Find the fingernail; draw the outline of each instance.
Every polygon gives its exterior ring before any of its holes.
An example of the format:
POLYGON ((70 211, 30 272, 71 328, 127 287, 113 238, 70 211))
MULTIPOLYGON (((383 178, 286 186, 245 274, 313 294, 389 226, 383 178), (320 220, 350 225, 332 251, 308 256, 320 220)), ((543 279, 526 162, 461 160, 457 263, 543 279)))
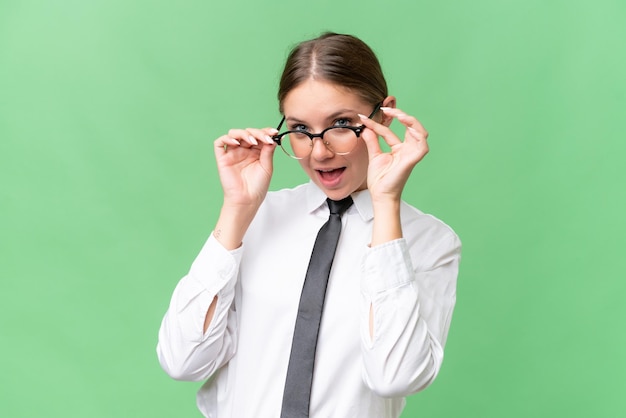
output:
POLYGON ((273 128, 272 128, 269 130, 270 134, 278 134, 279 131, 277 129, 273 128))
POLYGON ((258 143, 254 137, 253 136, 249 136, 248 138, 250 143, 251 142, 254 145, 258 145, 258 143))
POLYGON ((268 135, 265 135, 264 137, 265 141, 269 144, 273 144, 274 142, 272 138, 268 135))
POLYGON ((407 129, 417 136, 419 136, 420 135, 416 129, 412 127, 408 127, 407 129))
POLYGON ((370 119, 368 117, 362 114, 357 114, 359 117, 360 118, 364 120, 370 119))
POLYGON ((391 110, 394 108, 386 107, 380 107, 381 110, 386 111, 391 110))

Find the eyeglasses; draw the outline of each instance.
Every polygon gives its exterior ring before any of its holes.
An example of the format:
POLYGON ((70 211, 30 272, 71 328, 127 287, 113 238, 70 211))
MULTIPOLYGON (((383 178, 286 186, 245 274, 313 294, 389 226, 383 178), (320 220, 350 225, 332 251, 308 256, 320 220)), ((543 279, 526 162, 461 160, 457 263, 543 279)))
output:
MULTIPOLYGON (((302 159, 308 157, 312 151, 315 138, 321 138, 325 146, 337 155, 347 155, 357 146, 358 140, 366 125, 354 126, 350 126, 338 125, 329 127, 317 134, 311 133, 307 131, 298 129, 286 131, 271 137, 283 150, 289 156, 296 159, 302 159)), ((380 108, 383 103, 378 103, 368 118, 373 118, 380 108)), ((281 121, 277 128, 279 131, 285 121, 284 115, 281 121)))

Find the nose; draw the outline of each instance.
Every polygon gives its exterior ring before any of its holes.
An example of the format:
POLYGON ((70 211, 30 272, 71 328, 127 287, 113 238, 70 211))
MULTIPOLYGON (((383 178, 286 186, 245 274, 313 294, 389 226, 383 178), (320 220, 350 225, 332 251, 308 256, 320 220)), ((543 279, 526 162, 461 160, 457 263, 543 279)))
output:
POLYGON ((326 141, 322 138, 317 137, 312 139, 312 144, 311 157, 319 161, 323 161, 323 160, 332 158, 334 157, 334 153, 328 146, 326 141))

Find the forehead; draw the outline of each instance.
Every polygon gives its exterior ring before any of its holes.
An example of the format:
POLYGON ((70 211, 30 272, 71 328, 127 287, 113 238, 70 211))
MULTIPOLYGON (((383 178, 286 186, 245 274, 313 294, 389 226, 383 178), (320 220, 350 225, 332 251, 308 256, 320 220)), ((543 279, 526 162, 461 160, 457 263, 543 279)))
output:
POLYGON ((300 118, 307 117, 311 118, 317 115, 322 116, 334 113, 341 110, 356 112, 363 112, 365 108, 369 106, 362 98, 352 91, 345 87, 330 82, 311 79, 308 80, 298 85, 287 94, 283 102, 283 110, 286 117, 291 117, 300 118))

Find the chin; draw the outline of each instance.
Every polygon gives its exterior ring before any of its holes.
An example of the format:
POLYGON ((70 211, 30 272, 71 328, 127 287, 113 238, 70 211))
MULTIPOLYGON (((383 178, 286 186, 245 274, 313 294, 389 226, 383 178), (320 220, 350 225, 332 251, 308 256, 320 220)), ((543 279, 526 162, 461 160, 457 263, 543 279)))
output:
POLYGON ((349 196, 350 194, 351 193, 347 193, 329 192, 327 190, 326 195, 326 196, 332 200, 337 201, 341 200, 349 196))
POLYGON ((347 188, 335 189, 328 189, 321 186, 320 186, 328 198, 329 198, 336 201, 341 200, 347 197, 355 191, 347 188))

